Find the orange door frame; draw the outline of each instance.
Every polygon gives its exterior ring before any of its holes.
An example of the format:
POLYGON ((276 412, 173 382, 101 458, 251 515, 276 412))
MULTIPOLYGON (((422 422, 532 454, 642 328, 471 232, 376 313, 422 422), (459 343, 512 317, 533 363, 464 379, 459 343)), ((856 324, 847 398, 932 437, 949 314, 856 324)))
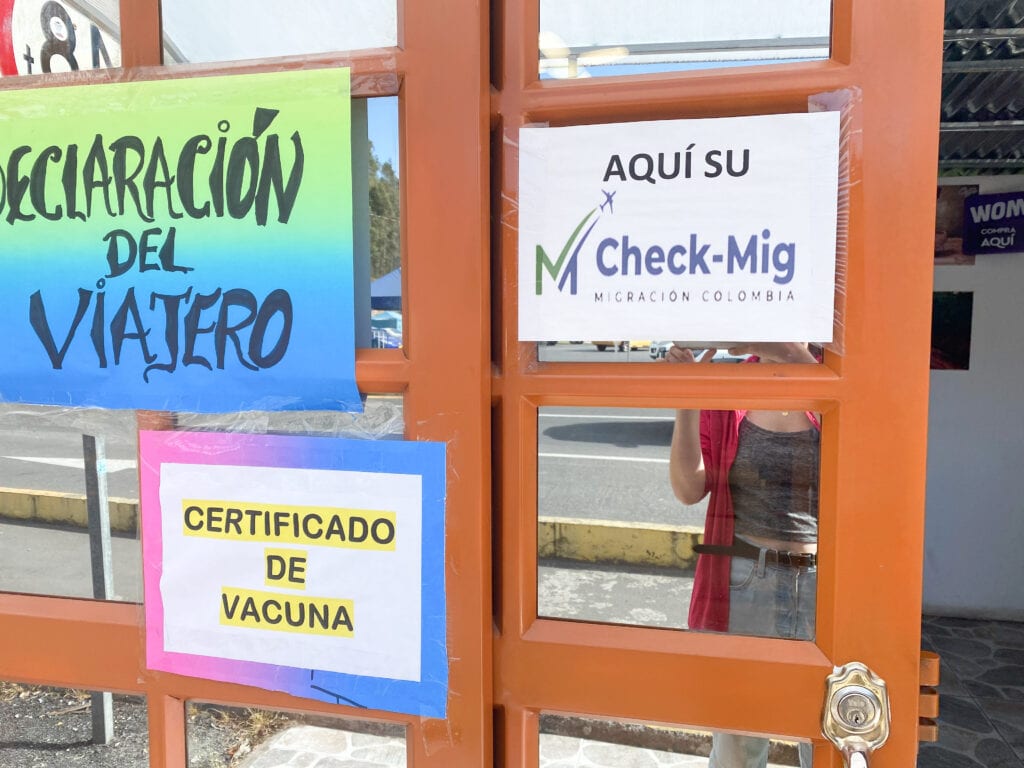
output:
POLYGON ((842 765, 837 751, 819 735, 824 682, 835 666, 859 659, 887 680, 893 707, 892 733, 887 745, 872 757, 872 766, 914 765, 918 738, 919 652, 934 201, 944 7, 939 0, 894 4, 879 0, 833 0, 832 58, 820 62, 575 81, 538 80, 538 0, 504 1, 499 24, 497 89, 493 101, 500 193, 496 214, 501 283, 494 389, 499 414, 499 614, 494 650, 496 702, 504 712, 504 765, 537 768, 539 714, 547 712, 753 731, 815 740, 815 766, 842 765), (840 297, 845 347, 842 355, 827 353, 823 366, 669 366, 538 362, 535 346, 517 341, 517 137, 522 124, 570 124, 805 111, 809 95, 851 88, 861 97, 849 146, 851 179, 845 293, 840 297), (823 411, 819 592, 816 642, 804 643, 553 620, 537 617, 537 408, 554 405, 806 409, 823 411))

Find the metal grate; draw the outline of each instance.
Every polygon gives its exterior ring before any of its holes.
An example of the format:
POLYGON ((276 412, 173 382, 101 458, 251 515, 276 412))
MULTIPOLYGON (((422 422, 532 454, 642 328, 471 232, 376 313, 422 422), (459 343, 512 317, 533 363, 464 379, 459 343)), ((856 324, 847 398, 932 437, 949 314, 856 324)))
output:
POLYGON ((985 173, 1015 173, 1024 171, 1024 0, 946 0, 939 158, 939 169, 941 174, 985 173))

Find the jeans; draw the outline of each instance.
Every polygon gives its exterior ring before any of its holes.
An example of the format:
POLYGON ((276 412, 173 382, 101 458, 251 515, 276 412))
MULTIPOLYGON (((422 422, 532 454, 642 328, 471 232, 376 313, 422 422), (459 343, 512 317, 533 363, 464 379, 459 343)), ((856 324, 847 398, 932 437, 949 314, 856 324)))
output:
MULTIPOLYGON (((806 640, 813 640, 816 603, 816 569, 768 565, 762 562, 734 557, 731 564, 729 633, 806 640)), ((709 768, 764 768, 767 763, 769 743, 767 738, 714 732, 709 768)), ((811 768, 812 744, 801 742, 798 747, 801 768, 811 768)))

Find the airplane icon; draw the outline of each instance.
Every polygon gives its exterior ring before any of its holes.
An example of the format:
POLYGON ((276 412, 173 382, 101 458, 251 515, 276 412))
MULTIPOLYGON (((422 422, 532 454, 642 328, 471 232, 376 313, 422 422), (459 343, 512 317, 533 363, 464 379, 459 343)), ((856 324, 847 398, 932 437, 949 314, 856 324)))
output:
POLYGON ((613 199, 616 193, 614 191, 609 193, 609 191, 601 190, 605 197, 605 201, 600 204, 600 210, 604 211, 606 204, 608 207, 609 213, 613 213, 613 199))

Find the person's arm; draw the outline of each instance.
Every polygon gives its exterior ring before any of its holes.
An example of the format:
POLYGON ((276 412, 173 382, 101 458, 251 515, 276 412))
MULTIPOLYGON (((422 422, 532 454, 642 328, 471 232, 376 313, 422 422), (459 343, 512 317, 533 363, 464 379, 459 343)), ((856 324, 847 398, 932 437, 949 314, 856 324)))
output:
POLYGON ((703 461, 700 439, 700 410, 677 410, 672 438, 669 469, 671 485, 675 496, 683 503, 688 505, 698 503, 706 494, 706 473, 703 461))
MULTIPOLYGON (((706 475, 701 447, 700 430, 700 409, 679 409, 676 413, 671 444, 669 470, 671 486, 676 497, 684 504, 695 504, 706 495, 706 475)), ((673 363, 691 363, 695 361, 692 350, 673 345, 666 353, 666 361, 673 363)), ((709 362, 715 353, 715 349, 708 349, 701 359, 702 363, 709 362)))
POLYGON ((761 362, 800 363, 814 363, 818 362, 805 343, 793 342, 753 342, 730 347, 728 351, 732 355, 756 355, 761 362))

